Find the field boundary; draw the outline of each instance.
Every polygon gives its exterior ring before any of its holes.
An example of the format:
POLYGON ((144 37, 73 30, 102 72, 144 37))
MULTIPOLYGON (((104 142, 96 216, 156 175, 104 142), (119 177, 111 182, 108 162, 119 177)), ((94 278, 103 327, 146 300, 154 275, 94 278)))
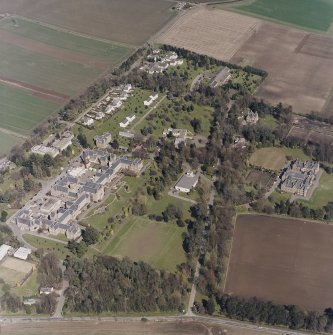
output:
POLYGON ((70 34, 76 36, 85 38, 105 43, 112 45, 120 46, 129 48, 134 49, 138 48, 138 45, 134 45, 110 40, 78 32, 62 27, 50 24, 44 22, 19 15, 15 14, 9 14, 8 18, 9 17, 13 18, 17 18, 36 24, 61 32, 70 34))
POLYGON ((307 32, 317 33, 323 35, 332 35, 332 33, 330 33, 330 27, 327 31, 319 30, 294 24, 290 22, 280 20, 269 17, 255 13, 251 12, 249 12, 239 9, 237 9, 237 6, 228 6, 228 3, 219 3, 220 7, 217 7, 218 9, 232 12, 254 18, 260 19, 263 21, 276 23, 285 26, 301 30, 307 32), (225 5, 225 7, 222 6, 225 5))
POLYGON ((50 90, 41 88, 33 85, 16 80, 5 77, 0 75, 0 82, 10 86, 29 91, 35 93, 36 96, 57 102, 61 102, 62 103, 68 101, 70 98, 70 96, 50 90))

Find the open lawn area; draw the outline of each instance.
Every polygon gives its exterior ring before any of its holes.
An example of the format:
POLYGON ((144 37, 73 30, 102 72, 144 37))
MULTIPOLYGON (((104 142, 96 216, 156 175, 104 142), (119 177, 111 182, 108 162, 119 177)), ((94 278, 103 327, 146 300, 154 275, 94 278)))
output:
MULTIPOLYGON (((130 177, 126 176, 123 178, 129 189, 120 188, 116 193, 116 197, 113 193, 101 206, 106 206, 106 211, 102 213, 93 215, 90 213, 84 221, 85 224, 90 225, 102 232, 108 224, 108 219, 112 217, 116 223, 119 222, 123 222, 124 215, 128 215, 128 209, 130 205, 130 202, 136 192, 141 188, 145 188, 145 183, 149 180, 148 172, 144 176, 136 177, 130 177)), ((161 195, 160 199, 156 200, 152 197, 148 197, 147 204, 147 213, 151 214, 160 215, 167 207, 167 206, 172 204, 181 208, 185 219, 189 217, 189 208, 191 207, 191 203, 177 199, 166 194, 169 190, 167 187, 161 195)))
POLYGON ((39 285, 37 281, 37 271, 35 270, 31 275, 25 282, 22 286, 16 287, 12 289, 12 292, 17 295, 21 297, 27 297, 35 295, 39 294, 38 293, 38 291, 39 285))
POLYGON ((210 124, 212 116, 212 108, 208 106, 193 105, 193 110, 189 111, 186 109, 191 104, 184 102, 172 101, 165 99, 143 122, 134 129, 137 134, 151 135, 156 139, 157 139, 163 136, 163 130, 169 128, 177 128, 186 129, 194 135, 194 130, 190 122, 195 119, 199 120, 200 126, 197 131, 197 135, 209 136, 210 124))
POLYGON ((54 241, 41 237, 28 234, 24 234, 23 237, 26 242, 37 248, 42 248, 47 252, 53 252, 57 255, 59 259, 65 259, 66 255, 70 254, 70 253, 65 244, 54 241))
POLYGON ((231 81, 236 84, 240 84, 247 88, 252 94, 254 93, 262 81, 262 77, 258 75, 248 73, 242 70, 236 69, 230 70, 231 74, 231 81))
MULTIPOLYGON (((147 111, 156 104, 156 102, 147 108, 144 106, 144 102, 153 92, 136 88, 134 91, 132 96, 125 102, 123 106, 116 111, 114 115, 111 116, 107 119, 94 123, 94 129, 89 129, 83 126, 78 125, 73 128, 73 130, 76 135, 80 132, 84 133, 87 137, 88 142, 90 145, 94 145, 93 140, 94 136, 103 134, 105 132, 111 132, 113 139, 118 139, 121 145, 125 144, 126 140, 124 141, 118 135, 120 130, 124 131, 119 125, 126 117, 132 114, 136 114, 136 118, 131 125, 126 128, 130 129, 147 111)), ((162 97, 160 96, 157 101, 162 97)))
POLYGON ((287 161, 287 157, 290 157, 294 159, 308 160, 310 158, 305 155, 301 149, 280 148, 272 147, 262 148, 255 151, 251 156, 249 160, 249 164, 256 166, 275 171, 281 170, 287 161))
POLYGON ((319 185, 315 190, 312 196, 309 201, 301 201, 305 204, 312 208, 319 208, 324 206, 329 202, 333 202, 333 174, 328 174, 324 171, 319 181, 319 185))
POLYGON ((4 267, 0 267, 0 278, 4 280, 5 283, 11 286, 14 286, 20 282, 23 278, 25 274, 19 271, 13 270, 14 269, 9 269, 4 267))
POLYGON ((141 260, 147 262, 155 268, 173 271, 176 269, 176 265, 185 261, 185 254, 182 247, 182 234, 185 230, 180 228, 174 223, 155 222, 143 217, 137 217, 131 216, 127 222, 122 224, 121 227, 106 249, 103 250, 103 254, 119 257, 128 257, 136 261, 141 260))
POLYGON ((241 2, 241 5, 232 6, 231 8, 237 11, 252 15, 270 19, 276 21, 301 27, 306 29, 322 31, 326 32, 330 27, 333 21, 333 2, 330 0, 255 0, 253 1, 241 2))

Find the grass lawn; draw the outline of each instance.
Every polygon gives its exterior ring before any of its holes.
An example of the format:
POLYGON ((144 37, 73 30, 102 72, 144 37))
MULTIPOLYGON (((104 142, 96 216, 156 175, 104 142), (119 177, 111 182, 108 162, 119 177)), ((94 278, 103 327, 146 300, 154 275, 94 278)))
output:
POLYGON ((106 201, 102 206, 108 205, 107 210, 103 213, 90 216, 84 220, 84 223, 92 226, 101 231, 108 225, 108 218, 113 217, 114 219, 117 215, 121 216, 124 211, 128 208, 129 202, 134 193, 141 187, 143 187, 146 180, 143 175, 142 177, 124 177, 123 179, 127 184, 130 190, 126 191, 123 188, 117 191, 117 196, 112 194, 106 201))
MULTIPOLYGON (((38 124, 45 120, 59 108, 59 104, 39 98, 32 94, 31 92, 27 91, 0 83, 0 127, 10 129, 14 131, 27 133, 33 129, 38 124)), ((12 144, 16 144, 18 140, 14 143, 14 141, 8 137, 7 141, 7 145, 12 144)), ((0 143, 0 149, 6 146, 4 143, 0 143)), ((10 136, 8 135, 2 136, 2 132, 0 135, 6 142, 5 136, 10 136)))
MULTIPOLYGON (((133 94, 124 104, 121 108, 116 111, 116 113, 109 118, 95 123, 93 129, 89 129, 85 127, 77 125, 73 129, 74 134, 77 135, 81 130, 87 137, 88 142, 90 145, 94 145, 93 140, 94 136, 103 134, 105 132, 111 132, 113 139, 116 138, 121 142, 118 136, 120 130, 124 130, 118 124, 125 119, 128 115, 135 114, 137 118, 133 121, 133 126, 148 110, 143 103, 149 96, 152 92, 147 90, 143 90, 136 88, 133 94)), ((130 128, 131 126, 127 127, 130 128)))
POLYGON ((46 251, 49 252, 53 252, 57 255, 59 259, 63 259, 70 253, 65 244, 60 243, 40 237, 28 234, 24 234, 23 237, 26 242, 37 248, 42 248, 46 251))
POLYGON ((262 167, 270 170, 277 171, 283 168, 287 160, 287 156, 290 156, 295 159, 307 160, 309 157, 305 155, 301 149, 280 148, 272 147, 262 148, 255 151, 250 157, 249 162, 252 165, 262 167))
MULTIPOLYGON (((128 210, 127 210, 130 200, 138 189, 143 188, 148 179, 148 173, 144 176, 136 177, 130 177, 126 176, 122 179, 128 184, 129 190, 127 193, 123 188, 117 191, 117 198, 112 194, 102 206, 108 205, 106 212, 99 214, 89 216, 84 221, 84 223, 92 226, 101 231, 108 225, 108 217, 118 218, 122 223, 123 219, 121 217, 124 213, 128 214, 128 210)), ((167 188, 161 195, 161 199, 157 200, 151 197, 148 197, 147 208, 147 212, 150 214, 160 215, 166 209, 168 205, 172 204, 176 205, 182 209, 184 213, 184 219, 189 218, 189 209, 192 204, 167 195, 169 189, 167 188)))
POLYGON ((333 2, 330 0, 256 0, 247 3, 230 7, 235 10, 248 14, 270 19, 302 27, 306 29, 323 31, 327 31, 333 21, 333 2))
MULTIPOLYGON (((172 101, 165 99, 154 112, 151 113, 140 125, 135 128, 135 133, 140 134, 142 129, 147 128, 151 128, 151 134, 156 140, 164 135, 162 135, 164 129, 169 128, 173 125, 177 127, 174 128, 179 128, 186 129, 193 133, 195 133, 191 124, 191 120, 195 119, 199 119, 201 123, 201 128, 197 135, 209 136, 209 134, 212 115, 212 108, 208 106, 193 105, 194 110, 190 112, 181 110, 179 111, 176 110, 172 101)), ((189 105, 185 101, 180 104, 189 105)))
POLYGON ((328 174, 324 172, 321 177, 319 184, 319 185, 314 192, 310 200, 308 201, 301 201, 305 204, 312 208, 318 208, 322 207, 328 203, 329 202, 333 202, 333 174, 328 174))
POLYGON ((261 76, 245 72, 245 71, 237 69, 233 69, 230 71, 231 75, 231 81, 236 84, 240 84, 246 87, 252 93, 254 93, 262 81, 262 77, 261 76))
POLYGON ((25 273, 11 269, 4 267, 0 267, 0 278, 4 280, 4 282, 12 286, 16 285, 18 283, 24 278, 25 274, 25 273))
POLYGON ((1 42, 0 47, 0 75, 15 80, 27 83, 46 89, 71 96, 76 94, 79 90, 89 85, 93 79, 98 77, 103 70, 92 65, 85 64, 81 64, 68 60, 60 59, 16 46, 5 42, 1 42))
POLYGON ((306 160, 311 160, 311 158, 303 152, 304 151, 298 148, 282 148, 286 156, 289 156, 293 158, 293 159, 297 159, 305 161, 306 160))
POLYGON ((263 117, 259 119, 259 124, 260 126, 274 128, 278 126, 278 122, 277 121, 273 116, 269 115, 264 117, 263 117))
POLYGON ((17 295, 21 297, 26 297, 33 296, 37 294, 38 294, 38 289, 39 285, 37 281, 37 270, 35 270, 31 275, 29 278, 22 286, 11 289, 12 292, 17 295))
POLYGON ((155 268, 173 271, 176 269, 176 265, 185 261, 185 255, 182 246, 182 234, 185 230, 179 227, 174 223, 167 223, 155 222, 143 217, 132 216, 128 218, 127 222, 122 224, 119 230, 108 246, 101 253, 117 257, 128 257, 136 261, 141 260, 147 262, 155 268))
POLYGON ((290 198, 291 194, 285 193, 280 192, 279 190, 275 190, 270 196, 271 197, 273 202, 275 203, 279 203, 282 199, 284 201, 290 198))

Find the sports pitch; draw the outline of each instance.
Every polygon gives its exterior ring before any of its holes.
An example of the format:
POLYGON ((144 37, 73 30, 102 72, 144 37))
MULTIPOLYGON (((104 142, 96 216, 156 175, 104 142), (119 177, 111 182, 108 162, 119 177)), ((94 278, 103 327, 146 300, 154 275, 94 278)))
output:
POLYGON ((176 265, 185 262, 185 254, 182 247, 182 234, 184 230, 180 228, 174 223, 164 223, 151 221, 147 218, 135 217, 131 217, 126 224, 124 223, 111 242, 102 253, 117 257, 128 257, 135 261, 141 260, 146 262, 158 269, 162 269, 172 271, 176 270, 176 265))
POLYGON ((29 272, 33 269, 34 265, 28 262, 21 260, 9 257, 7 257, 2 263, 0 267, 0 276, 4 281, 6 283, 12 286, 19 285, 20 283, 29 272))
POLYGON ((329 0, 254 0, 256 1, 241 2, 241 5, 232 6, 231 8, 237 11, 252 15, 270 19, 276 21, 293 25, 306 29, 327 32, 330 28, 333 21, 333 1, 329 0))

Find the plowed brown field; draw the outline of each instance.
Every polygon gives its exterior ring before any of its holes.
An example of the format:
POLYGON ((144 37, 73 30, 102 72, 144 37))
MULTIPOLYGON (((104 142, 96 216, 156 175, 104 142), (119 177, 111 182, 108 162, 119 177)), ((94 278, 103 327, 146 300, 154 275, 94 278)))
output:
POLYGON ((255 297, 283 304, 295 304, 309 310, 322 310, 333 305, 333 226, 319 223, 257 215, 243 215, 238 217, 236 224, 230 262, 225 290, 227 293, 245 297, 255 297))
POLYGON ((328 104, 333 87, 333 35, 321 35, 282 25, 248 17, 243 15, 218 9, 210 9, 199 7, 189 11, 184 15, 179 17, 177 21, 158 37, 157 41, 188 49, 201 54, 205 54, 223 60, 238 64, 254 66, 266 70, 269 75, 256 93, 258 97, 274 104, 281 102, 285 104, 292 105, 296 113, 306 114, 312 111, 333 114, 332 103, 328 104))

